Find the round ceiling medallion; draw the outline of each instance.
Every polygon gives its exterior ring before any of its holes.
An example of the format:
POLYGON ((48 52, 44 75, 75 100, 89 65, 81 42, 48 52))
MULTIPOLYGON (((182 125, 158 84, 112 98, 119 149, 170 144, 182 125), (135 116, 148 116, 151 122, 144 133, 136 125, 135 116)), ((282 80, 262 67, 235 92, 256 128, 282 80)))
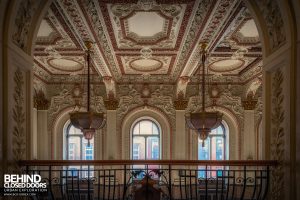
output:
POLYGON ((229 72, 238 69, 244 65, 244 61, 239 59, 225 59, 217 61, 216 61, 209 65, 210 70, 216 72, 229 72))
POLYGON ((48 60, 48 64, 52 67, 58 70, 72 72, 80 70, 83 68, 83 65, 80 63, 74 60, 66 58, 53 58, 48 60))
POLYGON ((134 60, 129 63, 129 66, 133 69, 137 71, 146 72, 154 71, 160 69, 162 66, 163 65, 162 62, 154 59, 136 59, 138 60, 134 60))

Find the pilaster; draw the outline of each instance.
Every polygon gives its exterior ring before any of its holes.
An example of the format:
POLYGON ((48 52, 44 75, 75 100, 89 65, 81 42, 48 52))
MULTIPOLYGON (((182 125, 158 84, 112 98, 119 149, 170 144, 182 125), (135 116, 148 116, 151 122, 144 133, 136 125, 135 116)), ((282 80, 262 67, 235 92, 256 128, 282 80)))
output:
POLYGON ((36 113, 36 120, 34 120, 34 123, 36 127, 36 136, 33 131, 33 143, 35 144, 37 152, 35 154, 34 152, 34 157, 41 160, 50 159, 50 149, 51 149, 49 144, 50 138, 48 135, 47 124, 48 126, 48 116, 49 102, 46 98, 44 92, 41 90, 37 92, 36 93, 34 97, 34 113, 36 113))
POLYGON ((186 131, 185 114, 185 110, 187 106, 188 102, 188 101, 182 98, 178 98, 178 99, 174 101, 174 106, 176 110, 176 129, 175 134, 174 149, 174 153, 173 158, 176 159, 186 159, 186 142, 187 144, 186 137, 186 131))
POLYGON ((255 152, 256 148, 255 133, 255 114, 254 110, 256 106, 257 102, 257 100, 252 98, 254 97, 251 95, 250 94, 247 98, 247 99, 242 101, 242 105, 244 109, 244 136, 244 140, 243 144, 247 144, 248 145, 244 145, 244 151, 243 159, 250 160, 252 160, 256 158, 255 152))
POLYGON ((104 101, 106 109, 107 109, 106 120, 106 140, 105 159, 107 159, 112 160, 117 159, 121 156, 118 155, 119 149, 119 139, 117 136, 117 112, 116 110, 118 106, 118 101, 114 98, 111 97, 104 101))

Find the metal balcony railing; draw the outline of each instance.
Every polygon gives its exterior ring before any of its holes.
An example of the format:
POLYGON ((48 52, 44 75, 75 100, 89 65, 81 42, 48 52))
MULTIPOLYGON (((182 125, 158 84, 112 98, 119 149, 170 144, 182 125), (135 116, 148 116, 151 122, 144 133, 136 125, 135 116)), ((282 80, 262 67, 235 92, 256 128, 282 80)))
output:
POLYGON ((39 193, 32 198, 39 199, 80 199, 117 200, 122 199, 131 200, 141 200, 145 199, 150 200, 177 200, 181 199, 200 200, 262 200, 267 198, 269 187, 271 170, 276 166, 277 161, 205 161, 183 160, 90 160, 76 160, 72 161, 60 160, 26 160, 19 163, 26 174, 39 174, 47 185, 47 192, 39 193))

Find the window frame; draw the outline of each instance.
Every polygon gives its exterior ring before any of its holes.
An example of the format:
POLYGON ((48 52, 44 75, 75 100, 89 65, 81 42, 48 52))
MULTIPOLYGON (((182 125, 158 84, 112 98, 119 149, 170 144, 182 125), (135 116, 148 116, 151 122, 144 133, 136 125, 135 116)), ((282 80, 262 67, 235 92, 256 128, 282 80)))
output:
MULTIPOLYGON (((85 144, 84 139, 82 132, 79 134, 70 134, 70 130, 73 125, 69 122, 71 121, 67 121, 65 124, 64 139, 65 140, 64 144, 65 146, 64 147, 63 156, 65 160, 70 160, 69 157, 69 145, 73 143, 71 143, 69 142, 69 138, 74 137, 78 137, 80 142, 80 160, 84 160, 82 159, 85 158, 86 154, 86 149, 84 149, 85 144)), ((67 166, 66 169, 68 173, 65 175, 70 176, 78 176, 79 179, 86 178, 87 176, 87 171, 82 171, 84 170, 88 170, 89 167, 91 171, 94 167, 92 166, 84 166, 80 165, 80 167, 76 166, 67 166)), ((95 140, 93 137, 93 143, 89 144, 92 145, 92 155, 93 161, 95 158, 95 140)), ((93 171, 90 172, 90 177, 93 177, 93 171)), ((77 151, 75 149, 77 148, 73 147, 73 151, 77 151)), ((73 154, 74 158, 76 157, 73 154)))
MULTIPOLYGON (((222 132, 222 134, 209 134, 207 140, 209 139, 209 157, 210 158, 206 160, 212 160, 212 139, 215 138, 221 137, 223 140, 223 159, 221 160, 226 160, 228 159, 227 154, 229 153, 227 150, 228 145, 229 147, 229 142, 227 139, 227 138, 229 134, 228 126, 227 126, 226 122, 222 121, 221 125, 212 130, 218 129, 221 126, 222 132)), ((216 170, 216 172, 210 171, 205 175, 208 177, 215 177, 218 172, 218 170, 222 170, 225 168, 223 167, 208 167, 208 169, 215 170, 216 170)), ((206 176, 204 175, 200 175, 204 173, 204 167, 198 167, 198 178, 202 178, 206 176)), ((202 144, 202 140, 198 139, 197 154, 197 159, 200 160, 199 155, 199 149, 202 144)), ((205 145, 206 143, 207 145, 208 141, 205 141, 205 145)))
MULTIPOLYGON (((163 159, 162 158, 162 131, 160 123, 158 122, 154 119, 150 117, 142 117, 140 118, 139 118, 132 123, 130 130, 130 159, 133 160, 133 145, 134 137, 144 137, 145 145, 145 157, 146 161, 148 158, 146 158, 147 154, 147 138, 151 137, 155 137, 158 138, 159 148, 159 155, 157 160, 163 159), (139 123, 139 126, 141 121, 150 121, 152 124, 152 126, 155 125, 158 131, 158 134, 139 134, 134 135, 133 133, 134 129, 139 123)), ((153 131, 151 132, 153 133, 153 131)))
MULTIPOLYGON (((207 140, 209 139, 209 159, 207 160, 212 160, 212 147, 211 142, 212 144, 212 138, 222 137, 224 145, 223 150, 223 159, 221 160, 227 160, 228 157, 227 152, 227 131, 224 124, 223 125, 223 121, 220 126, 214 129, 217 129, 221 126, 223 134, 214 134, 210 133, 205 141, 205 144, 207 144, 207 140)), ((202 145, 202 140, 199 140, 198 138, 198 148, 197 152, 198 156, 197 156, 199 161, 200 160, 199 155, 199 145, 202 145)))

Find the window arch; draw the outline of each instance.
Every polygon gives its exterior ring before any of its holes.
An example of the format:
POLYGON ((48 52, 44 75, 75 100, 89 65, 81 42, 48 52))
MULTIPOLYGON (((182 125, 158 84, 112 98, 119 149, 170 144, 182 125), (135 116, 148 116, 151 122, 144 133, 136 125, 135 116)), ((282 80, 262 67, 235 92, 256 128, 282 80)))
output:
POLYGON ((131 159, 136 160, 142 159, 149 160, 156 160, 161 158, 161 130, 160 126, 154 119, 150 118, 140 118, 134 123, 131 129, 131 159))

